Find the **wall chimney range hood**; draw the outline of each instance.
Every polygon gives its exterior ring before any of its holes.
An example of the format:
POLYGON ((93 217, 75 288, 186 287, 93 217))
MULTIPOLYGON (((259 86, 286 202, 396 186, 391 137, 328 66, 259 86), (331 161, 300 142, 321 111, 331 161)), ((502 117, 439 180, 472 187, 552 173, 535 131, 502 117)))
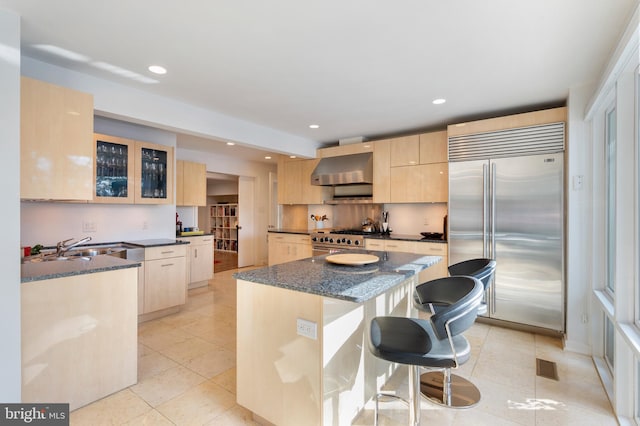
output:
POLYGON ((334 186, 360 184, 373 184, 373 152, 362 153, 322 158, 314 170, 311 175, 311 184, 319 186, 334 186))

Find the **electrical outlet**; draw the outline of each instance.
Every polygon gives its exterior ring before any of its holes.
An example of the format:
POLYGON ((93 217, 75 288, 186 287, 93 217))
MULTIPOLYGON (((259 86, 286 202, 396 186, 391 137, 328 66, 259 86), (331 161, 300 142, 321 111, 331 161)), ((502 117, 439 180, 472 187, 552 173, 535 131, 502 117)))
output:
POLYGON ((317 324, 314 322, 298 318, 297 317, 297 334, 301 336, 307 337, 316 340, 317 338, 317 324))
POLYGON ((93 232, 97 232, 97 226, 95 222, 91 221, 83 221, 82 224, 82 230, 84 233, 93 232))
POLYGON ((430 219, 426 218, 424 220, 424 225, 427 226, 429 225, 429 220, 430 219))

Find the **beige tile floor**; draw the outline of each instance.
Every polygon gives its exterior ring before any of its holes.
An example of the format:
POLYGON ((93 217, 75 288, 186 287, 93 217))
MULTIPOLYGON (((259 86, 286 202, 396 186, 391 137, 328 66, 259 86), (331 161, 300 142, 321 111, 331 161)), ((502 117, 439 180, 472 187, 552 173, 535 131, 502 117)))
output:
MULTIPOLYGON (((235 281, 231 276, 235 270, 217 273, 207 287, 190 290, 188 303, 180 313, 139 325, 138 384, 71 412, 70 425, 252 425, 251 413, 235 403, 235 281)), ((477 323, 465 334, 472 343, 473 355, 456 373, 472 380, 482 392, 482 401, 474 408, 462 410, 445 409, 422 400, 422 424, 459 425, 617 425, 616 420, 590 358, 562 351, 557 339, 477 323), (536 376, 535 357, 557 362, 559 381, 536 376)), ((406 407, 399 402, 381 403, 380 425, 406 425, 408 420, 406 407)), ((373 425, 373 405, 369 403, 353 425, 373 425)), ((406 381, 400 368, 399 373, 387 386, 406 394, 406 381)))

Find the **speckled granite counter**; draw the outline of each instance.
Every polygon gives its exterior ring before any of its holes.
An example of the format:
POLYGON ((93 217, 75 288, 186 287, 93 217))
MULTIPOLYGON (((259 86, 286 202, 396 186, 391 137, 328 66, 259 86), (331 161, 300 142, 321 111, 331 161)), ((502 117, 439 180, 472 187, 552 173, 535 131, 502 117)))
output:
MULTIPOLYGON (((172 245, 189 244, 189 241, 184 241, 173 239, 146 239, 148 240, 126 241, 126 243, 138 246, 147 248, 148 247, 167 246, 172 245)), ((184 236, 179 238, 185 238, 184 236)))
POLYGON ((21 283, 78 275, 89 274, 114 270, 139 267, 142 263, 107 255, 100 255, 88 258, 81 258, 72 260, 25 263, 21 265, 21 283))
POLYGON ((361 266, 347 266, 330 263, 325 260, 325 256, 320 256, 233 274, 235 278, 255 283, 264 284, 317 295, 355 302, 362 302, 377 296, 383 293, 430 266, 440 261, 442 257, 395 252, 383 252, 360 250, 353 250, 348 253, 366 253, 378 256, 380 261, 372 264, 361 266))

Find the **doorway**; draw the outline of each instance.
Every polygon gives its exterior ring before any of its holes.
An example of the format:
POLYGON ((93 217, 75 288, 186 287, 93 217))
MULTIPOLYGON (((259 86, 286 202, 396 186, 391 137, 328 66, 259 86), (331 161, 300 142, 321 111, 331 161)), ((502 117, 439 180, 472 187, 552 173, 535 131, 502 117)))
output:
POLYGON ((205 224, 204 228, 214 236, 214 273, 251 265, 255 263, 254 246, 251 241, 254 233, 253 205, 254 201, 254 178, 217 173, 207 172, 207 206, 198 209, 198 223, 205 224))

